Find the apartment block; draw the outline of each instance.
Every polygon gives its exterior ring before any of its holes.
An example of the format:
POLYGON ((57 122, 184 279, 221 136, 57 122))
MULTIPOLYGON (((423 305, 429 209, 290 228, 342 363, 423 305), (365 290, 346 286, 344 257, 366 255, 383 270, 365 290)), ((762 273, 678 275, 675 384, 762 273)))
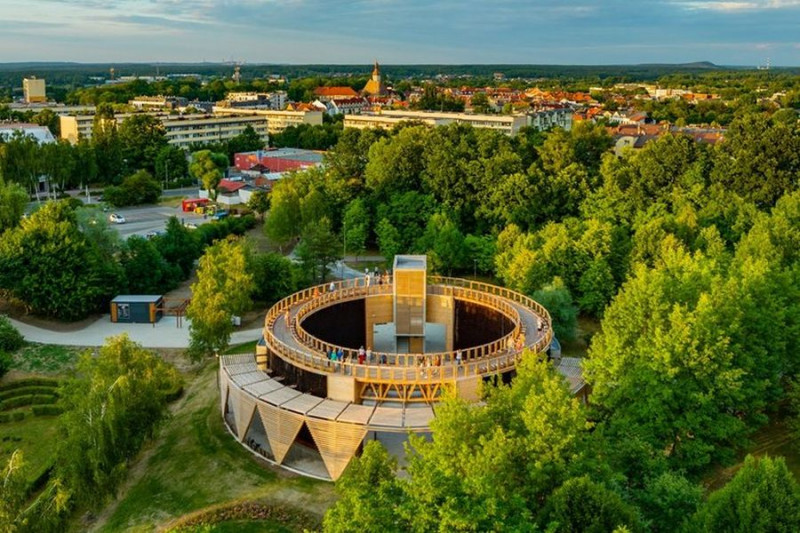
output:
POLYGON ((523 127, 528 125, 528 118, 524 115, 498 115, 438 112, 395 110, 385 110, 379 114, 371 115, 345 115, 344 120, 344 127, 364 128, 375 127, 389 129, 404 121, 415 121, 434 126, 439 126, 454 123, 469 124, 477 128, 483 128, 495 130, 513 136, 523 127))
POLYGON ((216 106, 212 109, 216 116, 231 115, 246 115, 263 117, 267 119, 268 123, 268 130, 269 134, 276 134, 281 132, 291 126, 298 126, 302 124, 307 124, 312 126, 323 124, 323 112, 319 111, 296 111, 282 110, 260 109, 236 108, 228 108, 216 106))
POLYGON ((33 77, 32 78, 23 78, 23 85, 24 101, 27 103, 42 103, 47 101, 46 96, 45 80, 33 77))
MULTIPOLYGON (((226 141, 244 132, 247 126, 251 126, 267 145, 269 137, 269 123, 267 118, 263 116, 221 116, 199 115, 180 115, 160 114, 156 116, 161 120, 165 127, 168 143, 172 145, 187 149, 194 143, 213 143, 226 141)), ((61 138, 69 141, 74 144, 81 138, 90 139, 92 134, 94 115, 83 115, 69 116, 65 115, 60 117, 61 138)), ((121 114, 116 116, 117 123, 121 124, 131 114, 121 114)))

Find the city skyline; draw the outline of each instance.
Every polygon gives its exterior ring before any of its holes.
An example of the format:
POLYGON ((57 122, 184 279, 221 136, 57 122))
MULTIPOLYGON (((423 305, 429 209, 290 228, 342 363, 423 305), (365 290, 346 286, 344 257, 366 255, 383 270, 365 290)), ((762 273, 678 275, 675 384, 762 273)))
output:
POLYGON ((684 1, 650 0, 635 4, 614 0, 603 2, 546 0, 523 4, 511 1, 484 2, 447 0, 428 5, 418 0, 399 2, 393 0, 334 2, 309 0, 119 0, 111 5, 97 0, 4 0, 3 16, 0 22, 0 61, 151 62, 217 62, 231 60, 253 63, 338 64, 371 63, 376 56, 385 64, 610 64, 712 62, 722 65, 760 65, 769 60, 775 66, 800 66, 799 0, 735 1, 684 1))

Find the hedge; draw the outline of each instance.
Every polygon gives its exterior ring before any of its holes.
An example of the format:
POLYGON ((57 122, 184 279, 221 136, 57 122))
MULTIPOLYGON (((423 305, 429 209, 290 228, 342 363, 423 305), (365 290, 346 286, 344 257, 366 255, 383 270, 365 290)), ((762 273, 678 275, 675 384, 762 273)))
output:
POLYGON ((31 409, 34 416, 55 416, 59 415, 63 413, 63 409, 56 405, 32 405, 31 409))
POLYGON ((5 423, 21 421, 25 418, 25 412, 21 411, 16 411, 11 413, 4 413, 0 412, 0 423, 5 423))
POLYGON ((37 394, 46 395, 58 395, 55 388, 47 386, 33 385, 29 386, 19 387, 9 390, 0 391, 0 402, 10 398, 26 395, 33 395, 37 394))
POLYGON ((50 405, 54 404, 58 401, 58 397, 54 395, 25 395, 23 396, 19 396, 5 400, 0 403, 0 411, 4 411, 19 407, 33 405, 31 404, 42 405, 50 405))
POLYGON ((23 387, 34 386, 38 386, 55 388, 59 386, 60 382, 58 380, 49 378, 27 378, 10 382, 0 386, 0 392, 11 390, 23 387))
POLYGON ((24 338, 5 316, 0 316, 0 351, 14 352, 24 345, 24 338))
POLYGON ((195 531, 200 527, 238 520, 272 520, 297 531, 316 530, 321 526, 319 519, 306 511, 283 504, 269 504, 257 502, 238 502, 240 503, 225 504, 196 512, 185 516, 172 523, 165 530, 170 533, 195 531))

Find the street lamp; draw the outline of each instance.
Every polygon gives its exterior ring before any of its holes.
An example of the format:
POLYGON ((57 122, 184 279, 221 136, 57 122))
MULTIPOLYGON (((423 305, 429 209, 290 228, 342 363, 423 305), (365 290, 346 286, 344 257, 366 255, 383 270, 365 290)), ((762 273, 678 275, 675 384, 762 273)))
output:
POLYGON ((473 277, 476 278, 477 276, 477 258, 475 258, 473 259, 474 263, 474 270, 473 277))

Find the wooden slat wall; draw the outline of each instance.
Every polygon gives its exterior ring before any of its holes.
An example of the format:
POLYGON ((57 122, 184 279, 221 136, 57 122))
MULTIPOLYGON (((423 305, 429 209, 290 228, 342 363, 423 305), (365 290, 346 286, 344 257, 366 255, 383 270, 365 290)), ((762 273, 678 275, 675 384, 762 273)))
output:
POLYGON ((269 443, 273 453, 275 461, 279 464, 281 464, 298 434, 305 418, 301 415, 282 410, 277 407, 259 402, 258 407, 258 411, 265 429, 269 443))
POLYGON ((306 421, 313 438, 319 450, 327 470, 332 480, 336 481, 348 465, 367 433, 366 427, 353 424, 347 424, 310 418, 306 421))
POLYGON ((225 411, 225 407, 227 403, 228 387, 229 387, 228 380, 228 375, 220 364, 219 377, 220 392, 221 402, 221 413, 224 418, 225 411))
POLYGON ((236 423, 237 434, 240 441, 244 440, 255 410, 255 400, 252 396, 237 388, 233 388, 229 390, 233 397, 234 415, 236 423))

